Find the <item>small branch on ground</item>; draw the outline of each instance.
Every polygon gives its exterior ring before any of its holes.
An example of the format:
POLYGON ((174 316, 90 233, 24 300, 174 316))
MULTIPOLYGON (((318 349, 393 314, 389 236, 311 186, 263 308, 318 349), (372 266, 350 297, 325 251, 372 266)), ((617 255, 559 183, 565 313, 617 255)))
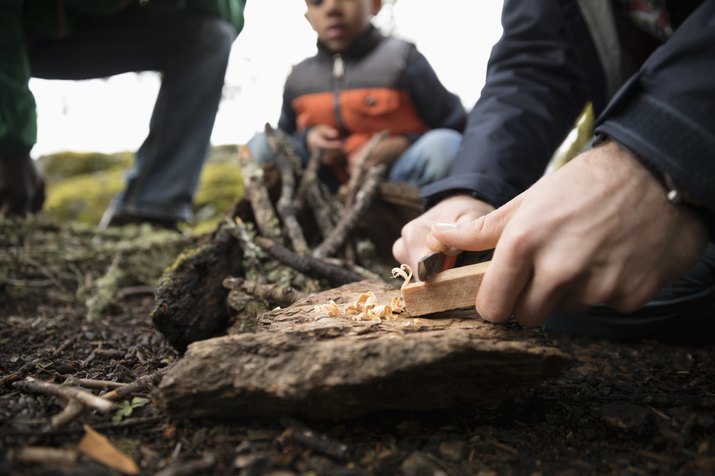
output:
POLYGON ((62 411, 51 418, 51 426, 54 428, 60 428, 75 420, 78 417, 85 411, 86 407, 84 404, 74 399, 70 399, 62 411))
POLYGON ((269 124, 266 124, 265 129, 267 140, 275 158, 281 175, 281 194, 276 206, 279 214, 281 217, 287 234, 296 253, 300 255, 306 255, 310 252, 301 227, 297 219, 293 203, 293 197, 295 189, 295 173, 300 170, 300 162, 297 163, 297 171, 294 158, 290 157, 285 151, 287 150, 292 151, 290 145, 284 137, 282 132, 274 130, 269 124), (284 139, 279 143, 280 138, 284 139))
POLYGON ((267 190, 263 178, 263 171, 259 165, 255 162, 250 151, 247 146, 242 146, 238 156, 239 162, 246 186, 245 196, 249 199, 255 218, 258 229, 262 235, 269 237, 276 240, 281 239, 281 234, 279 221, 275 213, 267 190))
POLYGON ((333 229, 335 221, 333 209, 321 190, 321 183, 318 181, 306 191, 305 198, 306 202, 312 211, 319 229, 323 238, 327 237, 333 229))
POLYGON ((49 467, 72 466, 76 464, 79 454, 76 449, 61 449, 49 447, 34 447, 28 446, 15 451, 8 452, 8 459, 15 462, 27 465, 41 464, 49 467))
POLYGON ((68 376, 65 381, 63 385, 77 386, 92 389, 103 390, 107 390, 119 388, 128 385, 125 383, 81 378, 77 378, 73 376, 68 376))
POLYGON ((333 265, 361 275, 368 279, 383 281, 384 279, 377 274, 370 270, 360 266, 352 262, 348 262, 337 258, 327 257, 322 259, 325 263, 333 265))
POLYGON ((358 274, 326 263, 316 258, 309 256, 301 256, 267 238, 258 236, 254 239, 255 243, 271 256, 280 262, 310 277, 321 279, 325 279, 335 284, 340 285, 363 280, 366 278, 358 274))
POLYGON ((167 369, 166 367, 153 373, 142 377, 133 382, 117 388, 101 396, 102 399, 110 401, 115 400, 120 400, 134 393, 143 393, 147 392, 156 386, 160 381, 167 369))
POLYGON ((388 137, 389 133, 386 129, 378 133, 374 134, 360 151, 358 156, 350 171, 350 178, 347 186, 347 190, 344 205, 346 209, 350 209, 352 206, 360 189, 368 169, 366 166, 370 157, 375 149, 381 141, 388 137))
POLYGON ((303 208, 305 203, 307 194, 309 189, 316 187, 318 180, 318 171, 322 159, 323 151, 319 149, 312 153, 302 175, 296 194, 294 204, 295 209, 299 212, 303 208))
POLYGON ((318 433, 292 418, 284 417, 280 421, 286 428, 280 438, 286 440, 295 442, 309 449, 337 460, 346 461, 349 456, 349 449, 347 445, 330 438, 326 435, 318 433))
POLYGON ((348 235, 355 227, 357 223, 373 202, 377 195, 379 184, 383 178, 386 169, 383 163, 370 168, 368 172, 365 180, 357 194, 354 205, 344 213, 340 221, 332 231, 318 247, 313 250, 312 256, 316 258, 322 258, 333 255, 344 243, 348 235))
POLYGON ((254 230, 249 228, 247 224, 242 221, 240 217, 236 216, 233 221, 226 219, 226 229, 238 242, 243 252, 242 261, 244 272, 247 277, 257 277, 263 274, 263 267, 261 261, 265 254, 262 249, 253 242, 254 230))
POLYGON ((208 474, 212 472, 217 462, 216 457, 212 454, 208 454, 199 459, 184 461, 176 461, 171 463, 154 475, 157 476, 190 476, 198 474, 208 474))
POLYGON ((45 382, 36 380, 29 376, 25 381, 16 382, 12 385, 21 390, 36 393, 54 395, 62 398, 68 401, 73 400, 77 400, 82 404, 101 412, 107 412, 115 408, 116 405, 104 398, 101 398, 77 388, 55 384, 50 382, 45 382))

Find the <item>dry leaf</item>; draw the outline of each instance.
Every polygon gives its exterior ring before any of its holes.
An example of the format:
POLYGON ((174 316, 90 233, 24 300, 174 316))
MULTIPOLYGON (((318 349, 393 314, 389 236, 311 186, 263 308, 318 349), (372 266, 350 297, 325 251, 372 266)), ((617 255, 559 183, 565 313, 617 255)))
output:
POLYGON ((133 459, 126 455, 115 447, 111 443, 108 439, 85 424, 84 426, 85 434, 80 441, 78 448, 81 453, 90 458, 107 466, 118 470, 124 474, 134 475, 139 474, 140 469, 136 464, 133 459))

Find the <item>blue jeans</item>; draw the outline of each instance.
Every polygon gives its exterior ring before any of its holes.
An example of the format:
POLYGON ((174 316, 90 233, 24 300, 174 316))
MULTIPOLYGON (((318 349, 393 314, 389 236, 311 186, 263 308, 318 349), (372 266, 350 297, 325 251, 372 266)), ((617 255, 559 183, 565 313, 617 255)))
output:
MULTIPOLYGON (((388 174, 388 180, 396 182, 407 182, 415 186, 420 187, 447 176, 450 167, 457 153, 462 137, 460 133, 450 129, 434 129, 425 133, 401 155, 391 168, 388 174)), ((256 133, 247 144, 255 160, 259 163, 271 162, 274 160, 264 133, 256 133)), ((309 153, 306 147, 302 142, 292 139, 293 148, 300 157, 305 166, 309 158, 309 153)), ((319 176, 331 189, 335 190, 339 184, 326 168, 319 171, 319 176)))
POLYGON ((188 220, 192 215, 192 202, 210 145, 210 138, 222 92, 229 55, 237 33, 233 26, 220 18, 187 12, 172 6, 173 2, 150 2, 146 5, 134 5, 114 15, 93 19, 64 39, 58 41, 28 38, 28 55, 33 76, 48 79, 82 79, 99 78, 127 72, 144 71, 160 71, 163 79, 150 121, 148 136, 137 152, 133 168, 126 174, 126 187, 113 201, 109 212, 163 220, 188 220))
POLYGON ((667 342, 681 344, 692 344, 715 343, 715 244, 710 243, 703 257, 687 275, 661 290, 652 300, 639 310, 628 314, 623 314, 605 306, 594 306, 580 312, 554 311, 545 324, 546 331, 555 334, 567 334, 616 340, 655 339, 667 342))

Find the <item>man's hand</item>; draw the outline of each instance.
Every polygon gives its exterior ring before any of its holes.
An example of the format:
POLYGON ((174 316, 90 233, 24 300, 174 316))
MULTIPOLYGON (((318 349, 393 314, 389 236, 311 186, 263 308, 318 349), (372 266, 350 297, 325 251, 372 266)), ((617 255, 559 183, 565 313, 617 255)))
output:
POLYGON ((416 271, 419 259, 433 251, 442 251, 452 255, 457 254, 460 250, 443 245, 430 234, 430 229, 433 224, 442 222, 449 223, 470 223, 474 220, 494 210, 492 206, 469 195, 455 195, 440 202, 423 214, 405 225, 401 231, 401 238, 396 241, 393 246, 393 255, 398 262, 407 264, 416 271))
POLYGON ((609 142, 581 155, 559 170, 545 176, 529 189, 493 213, 470 222, 461 221, 458 226, 438 225, 432 227, 433 236, 442 246, 473 250, 496 247, 492 262, 485 276, 476 300, 477 311, 486 319, 501 323, 511 316, 526 327, 542 325, 552 310, 559 306, 572 309, 597 304, 605 304, 625 313, 635 311, 646 303, 660 288, 687 273, 703 253, 708 239, 707 230, 702 220, 686 207, 676 206, 667 201, 664 188, 630 153, 615 142, 609 142))
POLYGON ((38 213, 41 209, 45 199, 44 182, 33 160, 28 155, 20 157, 0 157, 0 216, 10 216, 14 215, 23 216, 29 213, 38 213))
POLYGON ((332 165, 340 162, 346 159, 345 152, 343 146, 343 142, 337 129, 325 124, 320 124, 310 128, 306 137, 307 146, 310 152, 314 153, 318 150, 322 150, 321 161, 324 165, 332 165))

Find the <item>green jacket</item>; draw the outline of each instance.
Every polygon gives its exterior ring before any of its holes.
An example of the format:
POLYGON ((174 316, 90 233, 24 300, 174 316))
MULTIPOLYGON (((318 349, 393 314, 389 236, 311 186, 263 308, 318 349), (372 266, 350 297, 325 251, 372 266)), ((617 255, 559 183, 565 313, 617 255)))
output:
MULTIPOLYGON (((58 39, 71 34, 73 25, 81 21, 91 21, 92 15, 110 15, 139 0, 1 0, 0 5, 0 160, 5 156, 27 154, 35 143, 37 134, 35 100, 29 88, 30 70, 24 46, 25 31, 36 35, 58 39)), ((247 0, 187 0, 187 9, 214 15, 229 21, 240 33, 244 22, 243 12, 247 0)))

